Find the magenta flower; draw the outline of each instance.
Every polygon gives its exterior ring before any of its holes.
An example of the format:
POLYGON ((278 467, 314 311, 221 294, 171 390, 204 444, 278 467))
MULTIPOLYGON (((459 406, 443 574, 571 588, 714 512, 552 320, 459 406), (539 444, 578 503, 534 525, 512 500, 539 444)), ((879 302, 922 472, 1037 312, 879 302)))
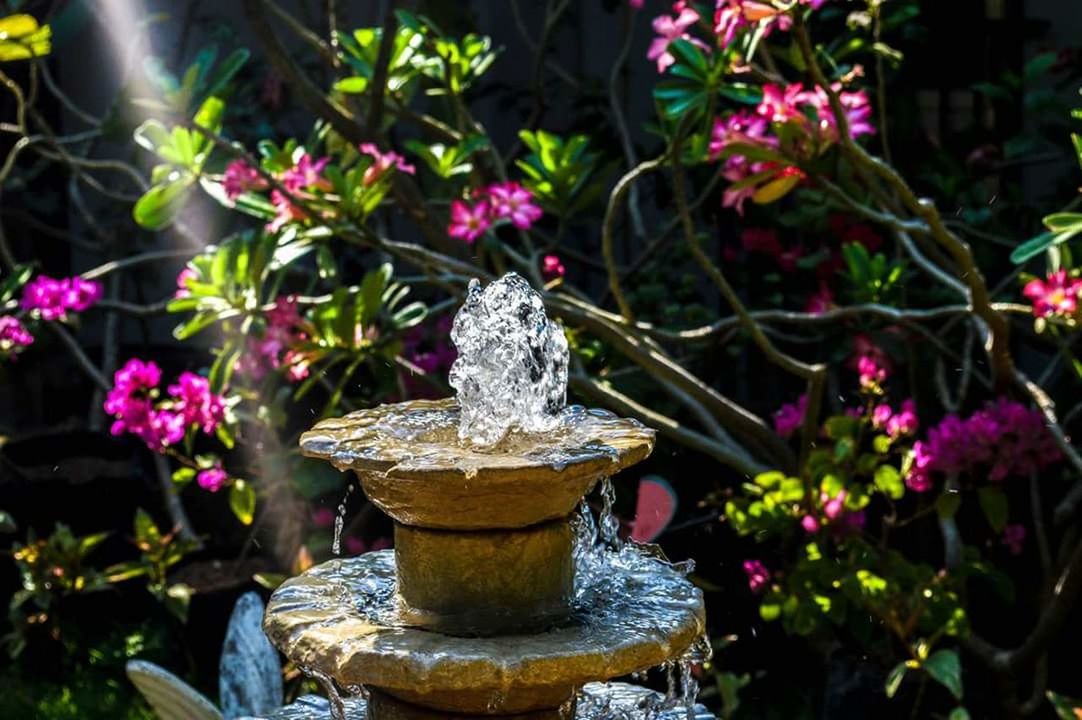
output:
POLYGON ((817 291, 808 296, 804 308, 805 312, 815 315, 819 315, 824 313, 837 307, 834 296, 830 288, 826 284, 821 282, 817 291))
POLYGON ((1026 529, 1023 525, 1017 524, 1006 525, 1003 531, 1002 538, 1002 544, 1007 547, 1010 554, 1014 556, 1018 556, 1022 554, 1027 533, 1026 529))
POLYGON ((907 485, 915 491, 922 492, 932 487, 934 474, 945 476, 967 474, 974 478, 1000 483, 1009 477, 1027 477, 1061 459, 1061 453, 1046 425, 1042 413, 1003 397, 964 419, 951 414, 929 430, 927 440, 914 443, 912 464, 906 479, 907 485))
POLYGON ((752 593, 758 594, 767 588, 771 580, 771 573, 760 560, 744 560, 742 568, 747 576, 749 587, 752 593))
POLYGON ((411 175, 415 174, 415 167, 405 161, 404 157, 392 151, 384 152, 380 151, 374 143, 362 143, 359 147, 360 152, 373 157, 373 163, 365 172, 362 178, 362 186, 369 187, 385 175, 388 170, 394 168, 401 172, 411 175))
POLYGON ((644 0, 628 0, 628 4, 632 9, 637 10, 642 9, 644 5, 644 0))
POLYGON ((212 434, 224 420, 225 406, 223 397, 210 391, 209 379, 185 370, 178 378, 177 383, 168 387, 169 394, 174 399, 173 410, 181 416, 185 425, 198 425, 204 433, 212 434))
POLYGON ((335 512, 329 508, 325 507, 320 507, 313 510, 311 514, 313 525, 318 528, 328 528, 333 525, 336 517, 335 512))
POLYGON ((484 234, 491 225, 491 206, 487 200, 481 200, 472 206, 460 200, 454 200, 451 206, 451 219, 448 229, 448 234, 452 237, 461 239, 471 244, 484 234))
POLYGON ((807 409, 808 398, 805 394, 800 396, 796 403, 783 405, 774 415, 774 426, 777 433, 784 438, 788 438, 802 426, 807 409))
POLYGON ((316 189, 325 191, 331 189, 331 184, 322 174, 330 159, 326 156, 314 162, 309 154, 303 153, 293 167, 285 171, 281 176, 282 185, 291 193, 295 193, 304 190, 316 189))
POLYGON ((834 497, 830 497, 825 493, 821 493, 820 500, 823 506, 823 513, 829 521, 833 521, 842 516, 845 511, 845 500, 848 494, 844 489, 839 491, 834 497))
POLYGON ((0 354, 8 357, 12 357, 34 342, 34 337, 25 327, 19 319, 12 315, 0 316, 0 354))
POLYGON ((658 36, 652 41, 647 54, 648 59, 656 61, 658 73, 662 73, 675 62, 675 58, 668 50, 670 44, 677 39, 692 39, 686 33, 687 29, 700 19, 699 13, 690 8, 681 6, 676 17, 661 15, 652 20, 653 29, 658 36))
POLYGON ((267 223, 266 230, 271 233, 276 233, 287 224, 304 220, 308 217, 307 213, 290 201, 290 198, 277 190, 272 190, 271 195, 271 200, 277 214, 271 223, 267 223))
POLYGON ((77 276, 64 279, 57 279, 41 275, 24 286, 21 302, 22 309, 35 314, 45 321, 61 320, 65 318, 68 310, 79 312, 85 311, 101 298, 103 291, 102 285, 95 281, 89 281, 77 276))
POLYGON ((267 181, 257 170, 241 159, 237 159, 227 165, 223 174, 222 185, 227 198, 232 201, 244 193, 251 191, 260 191, 266 189, 268 185, 267 181))
POLYGON ((1033 302, 1033 312, 1036 317, 1046 317, 1054 315, 1064 317, 1077 313, 1079 296, 1082 295, 1082 279, 1069 278, 1066 271, 1062 269, 1049 275, 1045 280, 1037 279, 1032 280, 1023 287, 1023 294, 1033 302))
POLYGON ((763 97, 756 110, 758 115, 773 123, 785 123, 795 119, 806 119, 801 107, 807 104, 810 97, 799 83, 789 85, 783 89, 776 85, 768 83, 762 86, 763 97))
POLYGON ((544 278, 550 280, 560 277, 564 277, 566 271, 565 267, 558 256, 549 254, 543 257, 541 271, 544 278))
POLYGON ((228 475, 218 463, 214 467, 200 471, 197 475, 197 484, 203 489, 213 493, 219 491, 226 483, 228 479, 228 475))
POLYGON ((856 335, 853 340, 854 348, 854 356, 850 361, 850 367, 857 371, 861 389, 875 389, 888 378, 892 370, 892 364, 884 351, 866 336, 862 335, 856 335))
POLYGON ((186 267, 179 272, 176 279, 176 290, 174 296, 176 298, 182 298, 189 297, 191 293, 189 285, 190 282, 197 282, 199 279, 199 274, 194 268, 186 267))
POLYGON ((487 189, 487 194, 490 202, 493 215, 497 218, 509 219, 518 229, 527 229, 542 216, 542 210, 534 204, 532 192, 522 187, 518 182, 510 182, 491 184, 487 189))
POLYGON ((814 515, 808 514, 801 519, 801 527, 809 534, 813 534, 818 532, 820 528, 820 524, 817 518, 814 515))
MULTIPOLYGON (((107 393, 103 406, 105 411, 115 418, 110 431, 116 437, 128 432, 139 437, 152 449, 158 450, 163 444, 160 432, 164 426, 156 416, 153 400, 162 373, 155 363, 132 359, 114 373, 114 387, 107 393)), ((166 428, 170 427, 170 423, 164 423, 166 428)))

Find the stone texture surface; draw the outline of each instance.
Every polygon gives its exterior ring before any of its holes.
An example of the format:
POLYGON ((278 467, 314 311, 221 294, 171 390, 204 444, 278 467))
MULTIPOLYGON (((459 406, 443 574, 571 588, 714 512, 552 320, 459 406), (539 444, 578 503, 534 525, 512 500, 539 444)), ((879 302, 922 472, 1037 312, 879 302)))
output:
POLYGON ((493 448, 479 448, 457 441, 459 409, 453 400, 403 402, 354 412, 342 417, 322 421, 301 436, 300 445, 304 455, 327 460, 340 469, 356 471, 370 500, 399 523, 422 527, 465 530, 519 528, 567 516, 600 477, 612 475, 650 455, 654 444, 654 431, 633 420, 621 418, 605 411, 573 407, 565 409, 560 425, 549 433, 513 434, 493 448))
POLYGON ((340 686, 359 684, 380 689, 405 701, 448 712, 483 714, 513 714, 560 707, 584 683, 617 677, 649 668, 683 654, 704 631, 702 594, 674 570, 662 569, 656 581, 640 579, 635 592, 619 597, 619 606, 594 617, 574 617, 566 624, 538 634, 496 637, 462 638, 402 626, 350 601, 394 585, 393 554, 384 551, 325 563, 285 582, 270 598, 263 629, 279 649, 298 664, 319 668, 333 677, 340 686))
POLYGON ((573 533, 567 520, 558 520, 523 529, 462 532, 425 529, 399 525, 395 529, 395 555, 399 593, 413 622, 427 628, 451 634, 494 635, 544 626, 566 616, 573 588, 573 533))

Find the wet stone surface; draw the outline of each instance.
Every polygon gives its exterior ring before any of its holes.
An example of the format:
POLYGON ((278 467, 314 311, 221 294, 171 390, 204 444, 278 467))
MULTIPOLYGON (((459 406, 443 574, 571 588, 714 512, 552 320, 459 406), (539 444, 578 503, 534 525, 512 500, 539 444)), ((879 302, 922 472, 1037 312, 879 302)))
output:
MULTIPOLYGON (((713 720, 713 716, 702 705, 694 704, 690 718, 685 707, 670 704, 666 707, 665 699, 660 693, 641 687, 624 683, 590 683, 584 687, 576 705, 575 720, 713 720)), ((280 709, 260 720, 328 720, 330 711, 327 700, 317 696, 304 696, 291 705, 280 709)), ((364 698, 348 698, 344 701, 347 720, 367 720, 367 708, 364 698)))
POLYGON ((579 686, 651 668, 685 653, 704 631, 702 594, 678 570, 627 545, 619 551, 599 554, 600 566, 579 575, 595 579, 578 585, 568 621, 535 634, 477 638, 448 636, 410 627, 396 592, 393 552, 383 550, 347 560, 332 560, 286 582, 272 596, 263 627, 278 648, 300 665, 321 668, 341 686, 364 685, 381 688, 407 701, 464 712, 473 706, 507 714, 557 706, 579 686))

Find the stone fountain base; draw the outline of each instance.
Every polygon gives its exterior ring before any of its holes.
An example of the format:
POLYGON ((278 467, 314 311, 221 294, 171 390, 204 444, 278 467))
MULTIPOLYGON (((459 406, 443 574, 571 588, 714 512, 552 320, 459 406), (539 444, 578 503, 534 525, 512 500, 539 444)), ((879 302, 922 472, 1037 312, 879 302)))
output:
MULTIPOLYGON (((661 706, 665 699, 662 694, 643 687, 619 682, 595 683, 584 685, 573 720, 626 720, 649 717, 653 720, 714 720, 714 716, 701 704, 692 705, 690 716, 687 708, 681 705, 651 713, 649 708, 661 706)), ((318 696, 305 696, 293 704, 280 709, 260 720, 326 720, 330 715, 330 706, 327 700, 318 696)), ((368 720, 370 700, 359 697, 344 700, 347 720, 368 720)), ((397 718, 433 718, 437 715, 390 715, 397 718)), ((440 715, 445 719, 470 717, 466 716, 440 715)), ((380 718, 388 716, 380 712, 380 718)), ((524 719, 534 716, 518 716, 524 719)))
POLYGON ((478 715, 561 717, 579 688, 600 678, 614 678, 649 669, 686 653, 704 632, 705 622, 701 592, 675 568, 630 548, 611 554, 578 589, 567 618, 540 631, 491 637, 456 636, 408 625, 410 615, 397 591, 395 553, 389 550, 369 553, 355 558, 329 561, 285 582, 270 598, 263 627, 274 644, 299 666, 321 669, 341 687, 360 686, 375 688, 396 702, 381 703, 378 718, 414 716, 394 708, 420 706, 435 711, 431 716, 478 715))

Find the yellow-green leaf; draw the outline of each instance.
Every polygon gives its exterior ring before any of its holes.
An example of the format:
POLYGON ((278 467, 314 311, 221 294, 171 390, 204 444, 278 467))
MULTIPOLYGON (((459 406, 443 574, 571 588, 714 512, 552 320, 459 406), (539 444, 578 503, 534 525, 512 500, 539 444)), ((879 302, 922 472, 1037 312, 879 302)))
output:
POLYGON ((40 26, 35 18, 26 14, 17 14, 0 19, 0 62, 4 62, 48 55, 51 51, 51 29, 48 25, 40 26))

